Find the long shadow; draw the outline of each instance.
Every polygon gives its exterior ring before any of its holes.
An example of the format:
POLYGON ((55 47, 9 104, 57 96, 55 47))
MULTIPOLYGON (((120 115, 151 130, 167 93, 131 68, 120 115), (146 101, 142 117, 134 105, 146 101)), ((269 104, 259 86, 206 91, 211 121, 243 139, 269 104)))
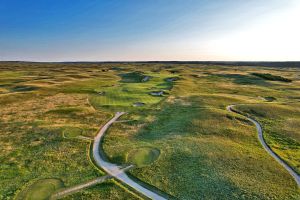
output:
POLYGON ((271 86, 274 84, 265 81, 265 80, 262 79, 254 76, 238 74, 215 74, 211 76, 215 76, 232 80, 232 82, 237 84, 244 85, 250 85, 267 86, 271 86))

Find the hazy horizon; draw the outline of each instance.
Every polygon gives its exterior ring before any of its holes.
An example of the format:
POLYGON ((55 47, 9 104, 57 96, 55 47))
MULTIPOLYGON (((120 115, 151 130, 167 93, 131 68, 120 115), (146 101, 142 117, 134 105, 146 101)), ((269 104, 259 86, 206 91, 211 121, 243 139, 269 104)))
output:
POLYGON ((26 1, 16 0, 12 1, 4 0, 0 6, 0 20, 1 24, 0 39, 0 61, 80 62, 139 61, 300 61, 300 29, 297 25, 300 14, 300 1, 294 0, 286 2, 275 0, 262 1, 256 0, 249 1, 231 0, 222 1, 192 0, 185 1, 179 0, 138 1, 134 0, 118 1, 114 0, 108 1, 85 1, 81 0, 43 1, 37 2, 32 0, 26 1))

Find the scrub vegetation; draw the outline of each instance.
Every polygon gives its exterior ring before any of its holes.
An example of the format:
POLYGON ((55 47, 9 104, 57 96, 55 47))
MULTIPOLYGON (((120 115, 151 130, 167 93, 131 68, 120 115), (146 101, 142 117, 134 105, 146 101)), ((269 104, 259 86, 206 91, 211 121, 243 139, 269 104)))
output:
MULTIPOLYGON (((164 193, 175 199, 300 199, 299 190, 295 182, 285 169, 272 158, 260 145, 255 127, 245 117, 226 111, 226 105, 237 104, 235 108, 244 114, 253 117, 262 124, 266 141, 272 150, 300 174, 300 68, 278 67, 205 65, 201 64, 165 63, 42 63, 0 62, 0 164, 0 199, 48 199, 52 193, 63 187, 70 187, 103 175, 103 171, 95 167, 90 157, 90 145, 100 126, 106 123, 116 111, 128 112, 118 122, 113 124, 105 136, 103 143, 104 151, 109 161, 123 165, 136 164, 128 173, 138 181, 164 193), (162 95, 155 96, 150 93, 161 91, 162 95)), ((134 191, 111 180, 67 197, 63 199, 137 199, 134 191)))
POLYGON ((237 108, 245 114, 255 118, 263 125, 265 140, 266 138, 267 143, 272 149, 277 154, 282 158, 292 167, 300 174, 300 132, 299 134, 300 126, 300 118, 299 120, 300 112, 300 103, 296 103, 292 104, 280 104, 258 105, 254 105, 240 106, 237 108))
POLYGON ((293 80, 289 79, 288 79, 281 76, 278 76, 267 73, 253 73, 253 75, 260 77, 267 80, 273 81, 277 81, 290 82, 293 80))

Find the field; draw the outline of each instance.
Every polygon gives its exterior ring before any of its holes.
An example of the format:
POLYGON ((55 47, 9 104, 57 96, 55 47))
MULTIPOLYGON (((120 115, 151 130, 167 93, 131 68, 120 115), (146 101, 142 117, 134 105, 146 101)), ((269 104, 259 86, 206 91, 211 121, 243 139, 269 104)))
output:
MULTIPOLYGON (((126 111, 119 122, 113 124, 104 139, 103 148, 108 159, 112 162, 120 164, 136 164, 135 168, 129 171, 130 176, 140 183, 173 199, 300 199, 300 192, 296 183, 286 170, 273 159, 262 147, 257 138, 257 133, 254 125, 241 115, 231 113, 226 110, 226 106, 234 104, 236 109, 245 115, 256 119, 263 127, 265 140, 272 150, 300 174, 300 68, 294 67, 231 66, 207 64, 161 63, 42 63, 0 62, 0 69, 0 173, 0 199, 46 199, 57 189, 72 186, 106 174, 95 166, 90 156, 90 144, 99 129, 118 111, 126 111)), ((66 197, 63 199, 138 199, 140 194, 113 179, 106 182, 66 197)))

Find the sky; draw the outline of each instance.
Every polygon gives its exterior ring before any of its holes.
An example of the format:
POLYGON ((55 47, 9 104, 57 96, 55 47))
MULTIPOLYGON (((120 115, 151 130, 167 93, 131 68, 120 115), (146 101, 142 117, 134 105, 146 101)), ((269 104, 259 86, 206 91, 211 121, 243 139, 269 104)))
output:
POLYGON ((171 60, 186 61, 202 61, 300 61, 300 0, 246 0, 98 0, 0 0, 0 60, 47 61, 163 61, 171 60))

